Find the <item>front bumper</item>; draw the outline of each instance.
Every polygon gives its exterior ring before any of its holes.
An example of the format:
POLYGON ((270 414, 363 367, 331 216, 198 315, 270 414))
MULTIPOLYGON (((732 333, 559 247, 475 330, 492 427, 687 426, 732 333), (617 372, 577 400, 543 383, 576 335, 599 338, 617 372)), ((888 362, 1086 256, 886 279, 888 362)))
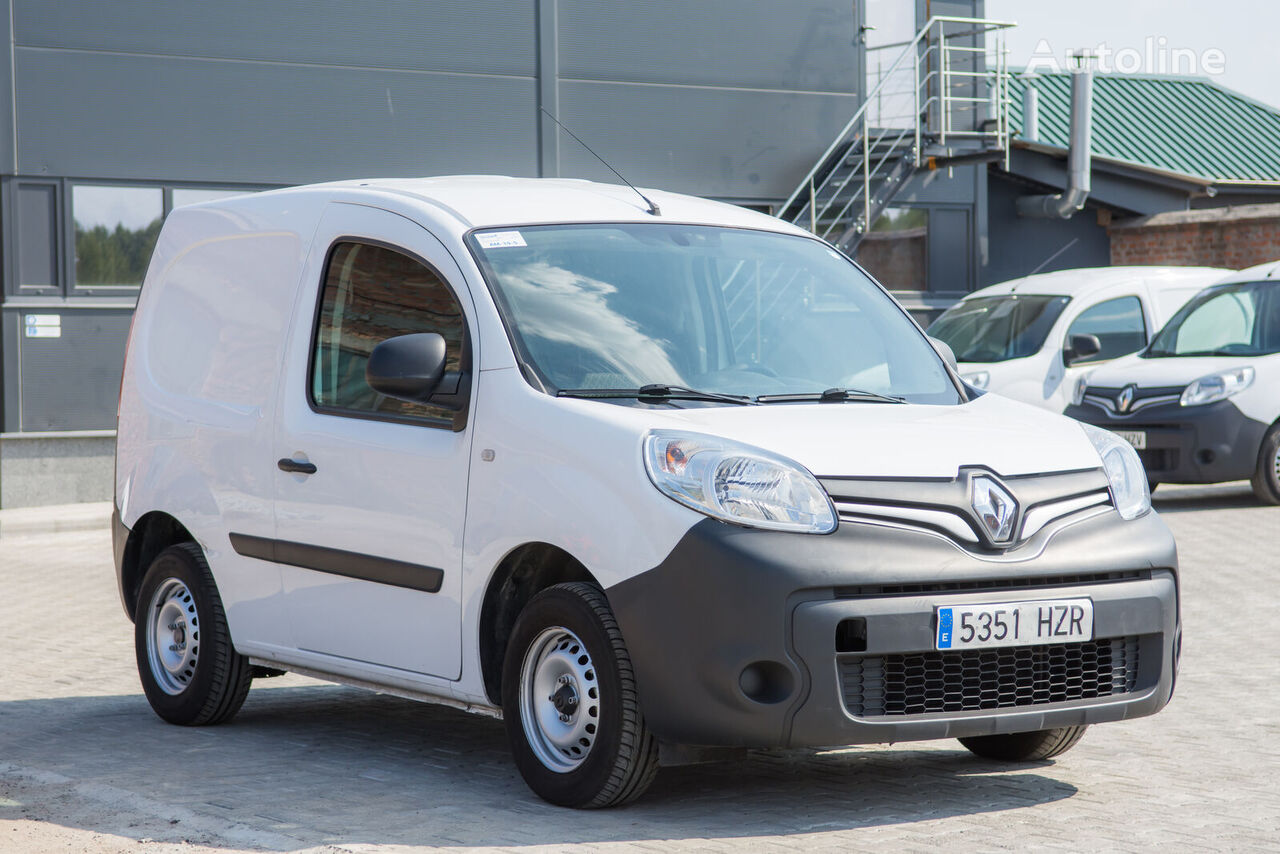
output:
POLYGON ((1089 513, 997 558, 969 553, 942 536, 891 525, 843 521, 836 534, 820 536, 753 531, 708 520, 695 525, 662 565, 607 590, 632 658, 647 724, 663 740, 677 744, 758 747, 815 746, 901 741, 1025 731, 1130 718, 1157 712, 1172 695, 1180 639, 1176 549, 1170 532, 1154 514, 1126 523, 1111 510, 1089 513), (934 651, 936 605, 1082 597, 1094 600, 1096 644, 1081 659, 1079 646, 1006 648, 999 655, 934 651), (1107 679, 1103 691, 1038 689, 999 708, 1001 688, 1026 682, 1036 667, 1049 668, 1073 685, 1107 679), (914 702, 909 694, 977 692, 978 700, 967 699, 914 702), (1002 686, 989 681, 1006 664, 1015 675, 1002 686), (1002 660, 1000 655, 1042 660, 1041 664, 1002 660))
POLYGON ((1140 431, 1146 434, 1146 448, 1138 451, 1150 480, 1157 482, 1182 483, 1216 483, 1250 478, 1254 473, 1262 440, 1269 425, 1249 418, 1240 411, 1230 399, 1202 406, 1182 407, 1176 402, 1146 407, 1131 415, 1118 415, 1089 403, 1068 407, 1065 415, 1109 430, 1140 431))

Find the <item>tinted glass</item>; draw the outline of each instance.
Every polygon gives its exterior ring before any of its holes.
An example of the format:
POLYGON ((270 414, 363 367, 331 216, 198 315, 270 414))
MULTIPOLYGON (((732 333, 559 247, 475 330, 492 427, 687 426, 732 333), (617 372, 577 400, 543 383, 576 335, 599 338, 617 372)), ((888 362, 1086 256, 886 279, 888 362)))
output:
POLYGON ((1146 329, 1140 300, 1136 297, 1122 297, 1100 303, 1085 310, 1072 323, 1068 330, 1066 342, 1069 346, 1071 335, 1086 334, 1097 336, 1101 345, 1101 351, 1095 356, 1089 357, 1089 361, 1099 361, 1113 359, 1142 349, 1146 342, 1146 329))
POLYGON ((1049 332, 1069 301, 1067 297, 1039 295, 1009 295, 965 300, 950 308, 937 318, 929 328, 929 334, 947 343, 961 362, 997 362, 1031 356, 1041 349, 1049 332))
POLYGON ((857 267, 826 245, 811 239, 747 230, 653 224, 544 226, 472 235, 472 244, 485 269, 523 360, 552 389, 633 388, 652 383, 684 385, 707 391, 744 395, 820 392, 834 387, 863 389, 930 403, 957 403, 960 397, 939 357, 899 307, 857 267))
POLYGON ((374 347, 387 338, 413 333, 434 332, 444 336, 447 346, 446 372, 460 370, 465 330, 462 311, 452 293, 436 273, 406 255, 378 246, 344 242, 335 246, 328 265, 314 343, 312 386, 312 401, 320 407, 400 417, 415 417, 451 423, 452 413, 440 407, 389 398, 373 390, 365 380, 365 366, 374 347))
POLYGON ((75 231, 75 278, 77 287, 136 287, 142 284, 163 220, 163 193, 160 187, 125 187, 76 185, 71 192, 75 231))
POLYGON ((1208 289, 1194 298, 1181 309, 1157 335, 1143 355, 1151 357, 1180 356, 1253 356, 1280 352, 1280 282, 1269 281, 1221 286, 1208 289))

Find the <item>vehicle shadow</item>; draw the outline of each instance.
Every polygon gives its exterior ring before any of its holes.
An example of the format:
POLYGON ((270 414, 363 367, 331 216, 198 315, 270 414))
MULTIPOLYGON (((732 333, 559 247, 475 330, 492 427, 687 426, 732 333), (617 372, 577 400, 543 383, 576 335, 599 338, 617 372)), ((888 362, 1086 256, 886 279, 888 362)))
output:
POLYGON ((1266 509, 1270 506, 1262 504, 1254 495, 1248 481, 1203 486, 1197 485, 1162 485, 1152 496, 1153 507, 1161 514, 1208 510, 1237 509, 1266 509))
POLYGON ((662 769, 646 798, 619 810, 571 812, 545 804, 528 791, 509 760, 502 724, 492 719, 336 686, 269 687, 269 680, 255 688, 240 715, 229 724, 208 728, 181 728, 158 721, 139 694, 0 702, 0 818, 27 817, 102 833, 176 841, 196 837, 280 851, 325 844, 562 845, 572 843, 777 836, 897 824, 1027 807, 1070 798, 1077 788, 1036 772, 1035 765, 998 765, 973 758, 959 746, 752 753, 742 760, 662 769), (29 803, 41 797, 55 806, 29 803))

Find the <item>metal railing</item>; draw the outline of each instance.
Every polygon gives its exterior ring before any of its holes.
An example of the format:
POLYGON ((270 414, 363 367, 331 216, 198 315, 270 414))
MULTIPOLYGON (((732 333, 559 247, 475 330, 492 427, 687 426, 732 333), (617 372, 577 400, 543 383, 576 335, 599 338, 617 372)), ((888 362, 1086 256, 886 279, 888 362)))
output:
POLYGON ((945 155, 953 149, 1004 152, 1007 168, 1009 83, 1008 58, 1003 32, 1014 24, 986 19, 934 16, 911 40, 867 49, 868 59, 876 61, 876 71, 868 73, 869 94, 851 119, 780 208, 778 215, 825 238, 843 244, 864 235, 913 170, 927 165, 931 152, 945 155), (886 69, 879 63, 886 51, 902 48, 886 69))

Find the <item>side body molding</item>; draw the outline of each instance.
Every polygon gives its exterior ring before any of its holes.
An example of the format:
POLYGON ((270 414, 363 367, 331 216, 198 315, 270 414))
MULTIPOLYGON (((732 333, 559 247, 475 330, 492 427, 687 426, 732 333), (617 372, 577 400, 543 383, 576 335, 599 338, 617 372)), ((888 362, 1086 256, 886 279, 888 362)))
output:
POLYGON ((341 576, 432 593, 438 592, 442 587, 443 569, 341 550, 232 532, 228 535, 233 548, 240 555, 341 576))

